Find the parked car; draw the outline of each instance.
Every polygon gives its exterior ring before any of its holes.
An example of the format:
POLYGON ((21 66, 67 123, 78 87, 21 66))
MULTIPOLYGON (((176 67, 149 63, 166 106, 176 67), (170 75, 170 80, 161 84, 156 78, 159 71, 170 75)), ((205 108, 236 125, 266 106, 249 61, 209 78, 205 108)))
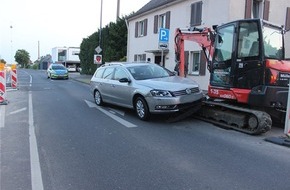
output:
POLYGON ((68 70, 65 66, 61 64, 57 64, 53 63, 52 65, 51 63, 47 70, 47 78, 55 79, 57 78, 68 79, 69 77, 68 70))
POLYGON ((74 65, 68 65, 67 68, 69 72, 76 72, 77 70, 76 66, 74 65))
POLYGON ((152 114, 177 112, 187 108, 195 108, 200 107, 203 94, 197 83, 190 79, 177 76, 172 72, 154 63, 111 63, 103 65, 97 69, 91 79, 90 84, 91 92, 94 98, 95 103, 100 106, 104 103, 107 103, 133 109, 135 110, 140 120, 148 120, 152 114))

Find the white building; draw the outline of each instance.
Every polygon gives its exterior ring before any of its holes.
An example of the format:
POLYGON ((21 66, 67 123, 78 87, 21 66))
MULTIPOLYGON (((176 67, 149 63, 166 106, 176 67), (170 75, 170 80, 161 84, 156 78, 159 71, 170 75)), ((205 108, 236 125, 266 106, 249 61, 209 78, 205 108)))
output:
MULTIPOLYGON (((187 28, 191 26, 200 27, 210 27, 213 25, 220 25, 235 20, 247 18, 262 18, 276 24, 283 25, 290 30, 290 0, 152 0, 128 18, 128 30, 127 57, 128 61, 147 61, 149 57, 151 62, 160 64, 173 71, 175 64, 174 39, 175 28, 187 28), (161 63, 161 59, 162 51, 158 48, 159 36, 159 28, 166 28, 170 30, 169 39, 169 48, 163 51, 163 63, 161 63)), ((206 64, 205 59, 202 59, 201 53, 201 48, 193 42, 190 42, 185 44, 189 66, 188 67, 188 77, 192 78, 198 82, 203 90, 206 90, 209 82, 209 73, 206 68, 206 64)), ((290 32, 287 33, 285 42, 286 42, 287 55, 290 59, 290 32)))
POLYGON ((80 58, 79 60, 80 48, 78 47, 55 47, 53 48, 52 49, 52 59, 53 63, 61 63, 65 65, 70 71, 77 71, 77 67, 78 69, 80 66, 80 58))

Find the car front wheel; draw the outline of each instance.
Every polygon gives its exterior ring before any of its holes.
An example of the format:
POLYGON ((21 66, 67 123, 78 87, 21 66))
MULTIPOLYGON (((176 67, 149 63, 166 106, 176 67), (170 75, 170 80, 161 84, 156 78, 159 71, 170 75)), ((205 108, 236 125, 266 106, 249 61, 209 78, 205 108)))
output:
POLYGON ((94 98, 95 102, 98 106, 101 106, 103 103, 101 95, 99 91, 97 89, 94 94, 94 98))
POLYGON ((138 118, 145 121, 149 119, 150 115, 150 114, 147 103, 146 102, 144 98, 142 97, 138 97, 135 101, 135 108, 138 118))

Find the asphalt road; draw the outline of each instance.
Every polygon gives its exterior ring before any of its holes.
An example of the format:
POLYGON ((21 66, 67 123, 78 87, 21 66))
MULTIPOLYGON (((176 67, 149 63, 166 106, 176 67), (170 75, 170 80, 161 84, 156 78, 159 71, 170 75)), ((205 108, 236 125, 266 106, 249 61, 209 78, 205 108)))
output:
POLYGON ((133 111, 110 106, 100 107, 95 106, 92 96, 89 91, 89 86, 72 79, 66 80, 55 80, 47 79, 44 71, 26 70, 18 70, 18 90, 7 89, 7 95, 8 105, 0 105, 1 155, 1 189, 10 190, 20 189, 31 190, 76 190, 119 189, 170 190, 211 189, 215 190, 234 189, 269 190, 275 189, 284 190, 289 189, 290 183, 290 148, 284 147, 264 141, 266 137, 283 135, 283 129, 275 128, 269 132, 260 136, 251 136, 231 130, 226 130, 204 122, 190 118, 174 123, 167 123, 167 116, 154 116, 150 122, 145 122, 138 120, 133 111))

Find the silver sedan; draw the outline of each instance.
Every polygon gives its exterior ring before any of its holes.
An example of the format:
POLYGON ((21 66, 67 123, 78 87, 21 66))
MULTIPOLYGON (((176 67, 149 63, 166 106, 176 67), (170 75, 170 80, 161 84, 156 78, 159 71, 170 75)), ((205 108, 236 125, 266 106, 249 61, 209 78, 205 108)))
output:
POLYGON ((103 65, 96 70, 90 82, 91 91, 93 95, 95 103, 100 106, 104 103, 112 104, 128 108, 135 109, 138 117, 142 120, 148 120, 151 114, 177 112, 186 109, 194 109, 200 106, 203 94, 196 82, 190 79, 177 76, 168 70, 154 63, 111 63, 103 65))

